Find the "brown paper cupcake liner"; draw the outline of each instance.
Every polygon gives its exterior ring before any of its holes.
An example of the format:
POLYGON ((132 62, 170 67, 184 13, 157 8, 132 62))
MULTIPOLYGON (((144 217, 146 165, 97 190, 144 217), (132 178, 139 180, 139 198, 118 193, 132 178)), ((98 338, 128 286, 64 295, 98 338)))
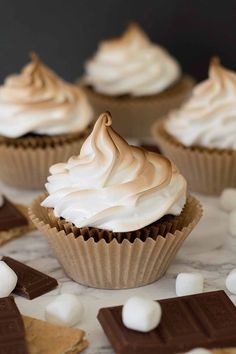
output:
POLYGON ((179 218, 178 227, 173 233, 170 231, 166 232, 165 236, 157 235, 153 237, 147 236, 143 242, 139 234, 131 243, 128 236, 120 242, 114 237, 107 241, 102 237, 103 231, 97 231, 97 237, 92 233, 85 237, 82 235, 74 235, 69 223, 58 222, 58 219, 52 217, 48 210, 40 205, 41 201, 47 196, 44 194, 35 199, 30 209, 29 214, 36 227, 41 231, 48 241, 60 263, 69 277, 81 284, 98 288, 113 289, 132 288, 142 286, 153 282, 162 277, 182 244, 199 220, 202 214, 201 206, 197 200, 189 195, 185 208, 184 214, 179 218))
POLYGON ((1 246, 10 241, 18 237, 22 236, 31 231, 35 229, 35 227, 33 223, 30 219, 28 213, 28 207, 25 206, 20 204, 16 204, 15 207, 25 216, 28 221, 28 225, 12 228, 8 230, 4 230, 0 231, 0 246, 1 246))
POLYGON ((88 128, 82 133, 61 135, 52 137, 46 136, 29 136, 24 138, 14 139, 0 138, 0 160, 1 164, 0 175, 0 179, 5 183, 15 187, 27 189, 38 189, 43 188, 49 173, 49 167, 58 162, 65 162, 73 155, 78 154, 84 141, 92 129, 88 128))
POLYGON ((186 147, 177 141, 165 131, 163 121, 157 121, 152 128, 152 133, 158 145, 164 154, 174 162, 178 167, 180 171, 187 179, 189 187, 192 191, 208 195, 218 195, 226 188, 236 188, 236 150, 224 150, 195 147, 186 147))
MULTIPOLYGON (((113 119, 113 127, 121 136, 135 138, 145 138, 150 137, 150 128, 151 126, 157 118, 162 117, 170 110, 178 107, 190 94, 194 85, 194 79, 186 75, 175 84, 160 94, 148 96, 139 97, 121 96, 117 97, 99 94, 89 87, 84 85, 82 86, 90 103, 95 111, 95 115, 98 116, 103 112, 107 110, 111 112, 113 119)), ((78 80, 78 84, 82 84, 78 80)))

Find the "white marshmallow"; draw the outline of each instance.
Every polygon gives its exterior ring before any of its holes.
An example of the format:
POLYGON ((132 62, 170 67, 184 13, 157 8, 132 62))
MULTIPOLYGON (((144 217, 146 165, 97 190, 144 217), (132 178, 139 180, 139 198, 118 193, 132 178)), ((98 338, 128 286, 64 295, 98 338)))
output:
POLYGON ((229 232, 234 236, 236 236, 236 209, 232 211, 231 212, 229 215, 229 232))
POLYGON ((211 351, 208 350, 203 348, 196 348, 186 353, 187 354, 211 354, 211 351))
POLYGON ((228 211, 228 212, 234 210, 232 209, 236 209, 236 189, 232 188, 228 188, 224 190, 223 191, 220 197, 220 203, 223 210, 228 211))
POLYGON ((16 274, 4 261, 0 261, 0 298, 9 296, 16 286, 17 280, 18 279, 16 274))
POLYGON ((161 313, 162 313, 160 304, 158 302, 147 299, 140 297, 135 296, 128 299, 128 300, 124 305, 122 311, 122 319, 123 323, 127 328, 142 332, 148 332, 152 330, 157 327, 160 321, 161 317, 161 313))
POLYGON ((203 292, 204 279, 201 273, 179 273, 176 279, 176 292, 177 296, 181 296, 190 295, 203 292))
POLYGON ((236 295, 236 268, 232 270, 228 275, 226 279, 226 287, 231 293, 236 295))
POLYGON ((61 294, 53 301, 46 307, 45 313, 45 317, 47 321, 53 324, 71 327, 77 324, 81 319, 83 311, 83 306, 79 299, 76 295, 70 294, 61 294))

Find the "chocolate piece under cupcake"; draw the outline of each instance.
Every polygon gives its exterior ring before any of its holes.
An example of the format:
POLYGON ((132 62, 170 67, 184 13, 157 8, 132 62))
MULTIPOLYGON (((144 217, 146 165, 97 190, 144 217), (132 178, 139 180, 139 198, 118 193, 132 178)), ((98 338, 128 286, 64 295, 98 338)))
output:
POLYGON ((5 197, 3 197, 3 203, 0 208, 0 246, 11 240, 28 232, 33 230, 34 226, 28 218, 28 209, 26 206, 18 204, 16 205, 14 204, 5 197))
POLYGON ((0 208, 0 232, 4 230, 9 230, 18 227, 20 227, 28 225, 28 221, 24 215, 15 207, 13 203, 11 203, 5 196, 3 200, 3 204, 0 208))

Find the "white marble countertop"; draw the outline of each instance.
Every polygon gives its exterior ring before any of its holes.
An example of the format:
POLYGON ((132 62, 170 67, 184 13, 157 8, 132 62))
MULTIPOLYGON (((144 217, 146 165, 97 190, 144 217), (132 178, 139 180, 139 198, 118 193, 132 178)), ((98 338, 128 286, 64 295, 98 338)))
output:
MULTIPOLYGON (((31 266, 56 278, 59 283, 59 287, 51 292, 32 301, 16 296, 16 301, 19 308, 22 313, 40 319, 44 319, 44 311, 45 307, 57 294, 67 292, 78 294, 84 305, 85 311, 83 318, 78 327, 83 328, 87 333, 87 337, 90 343, 89 348, 83 353, 88 354, 112 354, 114 353, 105 335, 96 318, 99 308, 115 305, 123 304, 133 294, 145 296, 154 299, 166 298, 175 296, 175 281, 176 275, 180 272, 186 272, 197 271, 202 273, 205 278, 205 291, 225 289, 225 279, 230 270, 236 267, 236 237, 231 236, 227 231, 227 223, 228 215, 219 209, 219 199, 199 196, 197 196, 204 208, 204 215, 199 224, 179 252, 177 256, 164 277, 160 280, 150 285, 136 289, 126 290, 99 290, 79 285, 69 279, 64 272, 53 255, 47 243, 41 234, 37 230, 16 240, 12 241, 0 248, 0 256, 7 255, 24 262, 31 266)), ((29 205, 31 200, 41 192, 33 192, 21 191, 6 187, 0 184, 1 191, 13 201, 29 205)), ((229 294, 229 295, 236 305, 236 297, 229 294)))

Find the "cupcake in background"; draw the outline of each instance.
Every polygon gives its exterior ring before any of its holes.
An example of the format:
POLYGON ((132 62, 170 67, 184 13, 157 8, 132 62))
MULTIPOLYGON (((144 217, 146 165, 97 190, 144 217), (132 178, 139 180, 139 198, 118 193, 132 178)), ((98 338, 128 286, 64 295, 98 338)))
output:
POLYGON ((195 192, 214 195, 219 195, 223 189, 231 187, 236 187, 236 73, 221 66, 220 62, 218 58, 213 58, 210 64, 209 73, 209 78, 195 87, 192 95, 186 103, 178 110, 171 112, 167 118, 161 122, 157 121, 153 127, 153 133, 157 143, 161 149, 168 157, 174 161, 188 181, 190 188, 195 192))
POLYGON ((25 66, 20 74, 8 76, 0 89, 0 161, 1 165, 0 174, 0 180, 15 187, 28 188, 42 188, 46 180, 49 166, 59 161, 65 161, 73 154, 78 152, 84 140, 90 132, 90 127, 93 116, 93 111, 83 91, 76 86, 66 82, 60 78, 52 71, 42 63, 36 55, 32 53, 30 62, 25 66))
POLYGON ((156 118, 160 117, 167 113, 172 108, 178 107, 189 94, 193 86, 193 79, 188 76, 182 74, 180 66, 176 60, 163 48, 152 42, 138 25, 131 23, 121 37, 101 42, 95 55, 85 63, 85 74, 83 79, 77 82, 81 85, 82 83, 89 100, 97 115, 108 109, 112 113, 113 117, 114 128, 123 136, 135 138, 146 138, 150 136, 150 127, 156 118))
POLYGON ((117 134, 111 127, 111 117, 109 113, 104 113, 98 119, 91 134, 84 143, 78 156, 71 157, 67 163, 60 163, 51 167, 46 188, 49 194, 43 194, 34 201, 31 207, 30 214, 32 220, 38 229, 44 234, 65 271, 72 279, 82 284, 99 288, 128 288, 141 286, 155 281, 164 274, 179 248, 200 218, 201 210, 199 203, 192 197, 187 195, 186 181, 173 164, 164 156, 130 145, 117 134))

